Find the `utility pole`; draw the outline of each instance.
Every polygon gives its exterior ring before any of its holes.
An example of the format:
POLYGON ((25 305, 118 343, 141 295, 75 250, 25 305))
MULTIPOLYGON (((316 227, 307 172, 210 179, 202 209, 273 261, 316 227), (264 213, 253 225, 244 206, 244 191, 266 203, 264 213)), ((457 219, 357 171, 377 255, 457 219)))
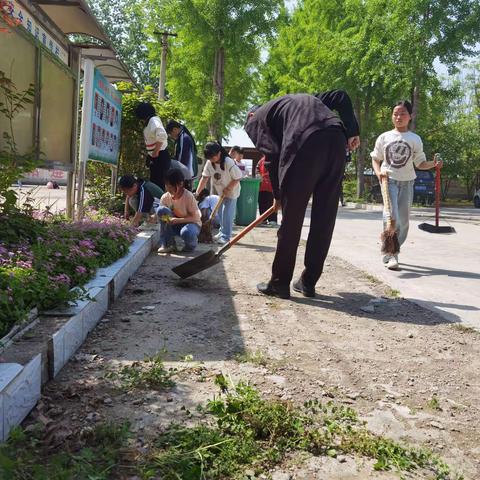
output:
POLYGON ((155 31, 153 33, 156 35, 161 35, 161 48, 162 46, 160 72, 158 94, 158 101, 165 100, 165 95, 166 73, 167 54, 168 48, 168 37, 171 36, 176 37, 178 34, 165 31, 161 32, 155 31))

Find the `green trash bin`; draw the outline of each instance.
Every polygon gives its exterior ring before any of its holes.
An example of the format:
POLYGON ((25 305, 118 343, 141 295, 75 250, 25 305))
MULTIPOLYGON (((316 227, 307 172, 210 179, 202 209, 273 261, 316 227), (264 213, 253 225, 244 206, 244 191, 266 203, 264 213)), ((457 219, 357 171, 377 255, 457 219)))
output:
POLYGON ((236 216, 235 221, 236 225, 244 226, 248 225, 256 219, 259 190, 261 179, 259 178, 250 178, 246 177, 241 180, 241 193, 237 200, 236 209, 236 216))

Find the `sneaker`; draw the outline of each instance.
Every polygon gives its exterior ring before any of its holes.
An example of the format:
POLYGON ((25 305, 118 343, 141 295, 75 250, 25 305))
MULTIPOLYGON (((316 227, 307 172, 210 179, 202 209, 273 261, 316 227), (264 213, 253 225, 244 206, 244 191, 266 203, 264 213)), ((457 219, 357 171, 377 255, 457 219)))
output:
POLYGON ((213 236, 213 240, 216 241, 222 237, 222 235, 220 231, 218 234, 217 232, 217 234, 213 236))
POLYGON ((299 293, 303 293, 303 296, 312 298, 315 297, 315 287, 304 284, 302 279, 301 277, 296 281, 292 284, 292 286, 293 290, 299 293))
POLYGON ((382 261, 384 265, 388 264, 389 259, 390 261, 391 255, 385 255, 382 257, 382 261))
POLYGON ((166 254, 171 253, 175 251, 175 248, 172 246, 165 246, 165 245, 158 248, 157 253, 162 254, 166 254))
POLYGON ((398 270, 399 267, 398 260, 395 256, 391 256, 386 265, 386 267, 390 270, 398 270))
POLYGON ((289 286, 285 286, 275 285, 270 282, 266 283, 261 283, 257 285, 257 290, 264 295, 276 297, 283 299, 290 299, 290 291, 289 286))
POLYGON ((220 236, 219 238, 215 239, 215 241, 217 244, 224 245, 227 243, 228 243, 229 240, 227 240, 223 237, 220 236))

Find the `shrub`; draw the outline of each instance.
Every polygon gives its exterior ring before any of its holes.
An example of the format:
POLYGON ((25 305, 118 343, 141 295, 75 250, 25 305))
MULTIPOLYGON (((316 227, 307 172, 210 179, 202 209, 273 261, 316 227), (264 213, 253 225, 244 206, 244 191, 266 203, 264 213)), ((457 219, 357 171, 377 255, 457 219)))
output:
POLYGON ((20 234, 14 243, 9 229, 0 233, 0 338, 9 332, 14 324, 23 320, 32 308, 48 309, 79 297, 81 292, 71 288, 83 284, 93 276, 97 268, 109 265, 126 254, 137 231, 110 218, 103 221, 88 220, 77 223, 69 223, 62 221, 54 221, 47 223, 17 214, 12 219, 3 220, 9 225, 21 225, 20 234))

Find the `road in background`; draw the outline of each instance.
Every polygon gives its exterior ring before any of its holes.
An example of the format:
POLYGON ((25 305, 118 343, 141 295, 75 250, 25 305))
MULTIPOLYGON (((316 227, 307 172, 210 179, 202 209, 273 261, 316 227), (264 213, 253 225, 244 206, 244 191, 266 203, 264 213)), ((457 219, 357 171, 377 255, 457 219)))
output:
MULTIPOLYGON (((417 228, 419 224, 424 222, 434 224, 432 209, 415 209, 411 222, 409 235, 399 257, 401 270, 391 271, 383 266, 380 253, 380 235, 382 230, 381 211, 340 207, 331 247, 330 254, 340 257, 377 278, 399 292, 404 297, 441 314, 444 318, 480 329, 480 210, 455 208, 443 210, 444 216, 441 225, 451 225, 456 229, 456 234, 429 234, 417 228)), ((302 237, 306 239, 308 234, 309 212, 307 212, 302 237)))

